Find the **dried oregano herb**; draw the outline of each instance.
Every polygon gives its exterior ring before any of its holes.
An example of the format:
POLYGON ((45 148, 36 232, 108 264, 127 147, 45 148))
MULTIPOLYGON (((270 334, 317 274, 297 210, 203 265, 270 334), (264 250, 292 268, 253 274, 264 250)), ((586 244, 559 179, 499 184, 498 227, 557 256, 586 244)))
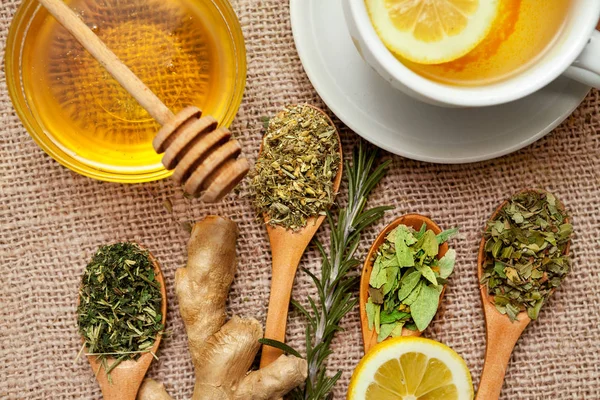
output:
POLYGON ((408 226, 400 225, 390 232, 377 250, 374 260, 369 285, 369 296, 366 306, 369 328, 377 332, 379 342, 390 336, 401 336, 403 328, 422 331, 427 328, 438 308, 439 298, 444 285, 453 271, 456 255, 455 250, 451 249, 438 261, 437 257, 440 246, 456 233, 457 229, 444 231, 437 235, 424 224, 418 232, 408 226))
POLYGON ((260 217, 267 216, 270 224, 283 226, 290 229, 298 229, 305 226, 308 218, 325 214, 334 201, 333 181, 337 173, 340 161, 338 140, 335 129, 321 112, 307 105, 299 105, 286 108, 283 112, 269 120, 263 143, 263 148, 252 175, 251 184, 254 190, 254 205, 260 217))
POLYGON ((148 352, 154 344, 156 336, 163 331, 161 308, 162 301, 160 284, 156 278, 153 264, 147 252, 134 243, 119 243, 99 248, 85 269, 79 294, 79 303, 77 311, 79 331, 84 339, 87 354, 98 355, 108 373, 122 360, 137 359, 141 353, 148 352), (106 358, 113 358, 117 361, 110 366, 106 365, 106 358))
POLYGON ((526 311, 531 319, 536 319, 543 303, 561 283, 569 271, 569 259, 565 254, 572 232, 572 225, 566 222, 568 218, 563 206, 551 193, 530 191, 513 196, 501 210, 495 219, 489 222, 485 232, 485 258, 481 283, 487 286, 489 294, 494 296, 494 303, 499 312, 508 315, 513 322, 521 311, 526 311))
MULTIPOLYGON (((330 230, 330 245, 327 250, 316 238, 315 243, 322 257, 322 263, 319 276, 303 269, 312 279, 319 295, 308 296, 308 308, 292 298, 291 303, 307 318, 305 336, 306 359, 308 363, 308 375, 305 384, 293 390, 288 397, 294 400, 327 400, 333 398, 332 390, 342 374, 341 369, 332 374, 328 374, 328 358, 332 353, 332 342, 336 334, 341 330, 340 322, 348 312, 352 310, 357 301, 353 288, 358 284, 359 276, 355 272, 360 263, 355 257, 362 232, 382 218, 383 213, 393 207, 382 206, 371 208, 366 207, 369 196, 385 174, 389 160, 377 165, 379 154, 375 149, 365 146, 359 141, 359 146, 355 149, 351 162, 345 164, 345 175, 347 179, 348 191, 347 204, 334 215, 329 212, 327 220, 330 230)), ((261 343, 279 348, 289 354, 300 355, 286 344, 272 340, 260 339, 261 343)))

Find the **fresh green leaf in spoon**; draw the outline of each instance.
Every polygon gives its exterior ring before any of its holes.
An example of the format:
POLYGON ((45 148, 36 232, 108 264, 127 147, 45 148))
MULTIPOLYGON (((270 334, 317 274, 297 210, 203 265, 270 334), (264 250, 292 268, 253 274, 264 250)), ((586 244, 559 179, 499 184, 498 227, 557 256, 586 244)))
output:
POLYGON ((378 341, 383 341, 388 337, 401 335, 402 328, 424 331, 435 316, 439 303, 440 295, 447 278, 451 275, 456 257, 455 250, 448 250, 444 256, 438 260, 437 256, 441 245, 458 231, 454 229, 443 231, 437 235, 431 230, 427 229, 425 225, 418 231, 408 226, 400 224, 388 234, 384 241, 376 252, 369 284, 369 296, 365 309, 370 329, 374 329, 378 336, 378 341))

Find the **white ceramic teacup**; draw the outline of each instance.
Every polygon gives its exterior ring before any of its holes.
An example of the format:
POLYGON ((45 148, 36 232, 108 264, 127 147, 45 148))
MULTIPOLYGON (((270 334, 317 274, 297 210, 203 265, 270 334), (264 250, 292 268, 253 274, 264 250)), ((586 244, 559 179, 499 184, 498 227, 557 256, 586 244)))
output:
POLYGON ((596 28, 600 15, 600 0, 574 0, 562 33, 551 48, 536 64, 519 74, 507 80, 487 85, 471 87, 461 87, 439 83, 425 78, 406 67, 388 50, 378 36, 371 23, 364 0, 342 0, 347 25, 351 36, 363 59, 394 87, 419 100, 436 105, 450 107, 473 107, 490 106, 510 102, 527 96, 539 90, 560 76, 564 75, 593 87, 600 88, 600 32, 596 28))

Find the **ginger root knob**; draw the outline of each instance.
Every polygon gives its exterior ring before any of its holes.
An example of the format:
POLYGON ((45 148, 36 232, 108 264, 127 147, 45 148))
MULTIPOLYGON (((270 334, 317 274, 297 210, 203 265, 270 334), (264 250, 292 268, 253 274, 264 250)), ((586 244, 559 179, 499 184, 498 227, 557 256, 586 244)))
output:
MULTIPOLYGON (((263 328, 257 320, 240 318, 235 316, 226 322, 226 299, 236 271, 236 254, 237 226, 233 221, 216 216, 210 216, 195 224, 188 245, 188 261, 186 267, 176 270, 175 282, 181 315, 188 335, 188 344, 195 371, 196 380, 192 400, 263 400, 279 398, 304 381, 307 375, 307 364, 305 360, 292 356, 283 355, 271 365, 257 371, 247 373, 261 345, 257 342, 263 335, 263 328)), ((138 392, 138 400, 162 400, 171 399, 163 385, 147 378, 138 392)))

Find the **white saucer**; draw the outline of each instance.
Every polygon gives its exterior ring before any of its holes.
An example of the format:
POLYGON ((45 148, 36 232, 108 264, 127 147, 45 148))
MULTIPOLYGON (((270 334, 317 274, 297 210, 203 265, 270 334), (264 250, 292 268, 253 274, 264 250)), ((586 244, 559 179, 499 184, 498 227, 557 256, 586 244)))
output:
POLYGON ((364 138, 378 146, 391 152, 412 159, 440 163, 462 163, 486 160, 501 156, 517 150, 544 136, 571 114, 589 92, 590 88, 565 78, 560 78, 542 90, 522 100, 499 106, 471 109, 448 109, 427 105, 413 99, 394 89, 362 60, 353 44, 346 27, 340 0, 290 0, 291 23, 296 46, 305 70, 312 84, 333 113, 351 129, 364 138))

